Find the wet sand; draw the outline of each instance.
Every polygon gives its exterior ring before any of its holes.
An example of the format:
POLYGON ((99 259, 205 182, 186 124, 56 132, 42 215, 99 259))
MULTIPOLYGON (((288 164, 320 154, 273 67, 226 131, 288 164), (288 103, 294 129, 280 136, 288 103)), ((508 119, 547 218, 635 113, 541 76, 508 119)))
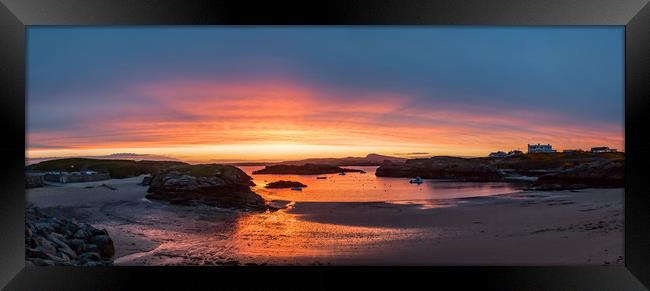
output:
POLYGON ((52 214, 74 218, 108 230, 115 243, 117 265, 245 265, 250 264, 331 265, 598 265, 623 264, 623 189, 587 189, 579 191, 527 192, 473 198, 382 202, 297 202, 282 210, 263 213, 246 213, 203 206, 179 206, 144 199, 147 187, 137 185, 143 178, 136 178, 28 189, 28 200, 52 214), (115 188, 97 187, 104 183, 115 188))

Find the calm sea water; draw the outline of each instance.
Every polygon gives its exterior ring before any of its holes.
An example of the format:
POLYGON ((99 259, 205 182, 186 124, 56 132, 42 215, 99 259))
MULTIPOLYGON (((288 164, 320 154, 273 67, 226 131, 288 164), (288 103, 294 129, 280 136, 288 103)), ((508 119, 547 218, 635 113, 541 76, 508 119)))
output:
POLYGON ((409 183, 409 178, 392 178, 375 176, 377 166, 367 167, 344 167, 363 170, 367 173, 347 173, 343 176, 336 174, 312 175, 253 175, 253 171, 265 168, 262 166, 240 166, 240 168, 252 177, 257 186, 253 189, 268 200, 273 199, 290 200, 294 201, 347 202, 395 201, 457 198, 483 196, 510 193, 517 191, 516 187, 510 183, 494 182, 459 182, 439 180, 426 180, 420 185, 409 183), (263 187, 267 184, 279 180, 288 180, 300 182, 308 186, 299 191, 288 189, 267 189, 263 187), (316 179, 320 176, 327 179, 316 179))

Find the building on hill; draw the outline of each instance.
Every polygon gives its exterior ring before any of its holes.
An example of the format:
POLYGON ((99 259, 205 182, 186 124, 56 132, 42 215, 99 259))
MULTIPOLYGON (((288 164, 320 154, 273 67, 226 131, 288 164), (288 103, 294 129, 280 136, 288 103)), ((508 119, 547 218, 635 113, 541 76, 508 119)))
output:
POLYGON ((591 150, 592 153, 601 153, 618 152, 616 151, 618 150, 614 149, 604 146, 600 147, 592 147, 591 150))
POLYGON ((512 156, 523 155, 524 153, 522 151, 518 150, 512 150, 507 153, 508 158, 509 157, 512 156))
POLYGON ((552 148, 552 145, 548 144, 541 144, 537 143, 539 144, 528 144, 528 153, 553 153, 557 151, 552 148))

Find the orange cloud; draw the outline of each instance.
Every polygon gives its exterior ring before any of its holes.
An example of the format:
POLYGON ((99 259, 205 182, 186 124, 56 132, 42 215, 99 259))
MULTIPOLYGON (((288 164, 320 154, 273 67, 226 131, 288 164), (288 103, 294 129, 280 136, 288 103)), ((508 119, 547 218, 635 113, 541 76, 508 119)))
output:
POLYGON ((541 142, 551 143, 560 148, 585 148, 598 145, 607 145, 623 149, 623 125, 579 123, 566 116, 521 111, 510 108, 493 108, 464 104, 419 105, 416 97, 394 92, 332 88, 279 78, 278 79, 217 81, 209 80, 180 80, 139 85, 126 90, 138 96, 145 96, 147 105, 135 106, 126 102, 117 108, 122 111, 119 118, 97 116, 77 130, 61 132, 28 132, 29 144, 43 144, 49 147, 31 147, 27 151, 30 157, 131 152, 162 154, 193 160, 233 159, 267 160, 312 157, 360 155, 372 152, 386 153, 424 151, 434 154, 467 155, 484 155, 493 150, 523 149, 527 143, 541 142))

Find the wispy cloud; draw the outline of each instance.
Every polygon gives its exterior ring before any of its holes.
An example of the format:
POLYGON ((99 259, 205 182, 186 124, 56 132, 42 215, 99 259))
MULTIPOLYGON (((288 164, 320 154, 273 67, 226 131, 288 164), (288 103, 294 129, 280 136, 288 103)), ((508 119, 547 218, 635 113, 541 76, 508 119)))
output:
MULTIPOLYGON (((312 145, 350 149, 361 154, 373 151, 390 153, 397 149, 412 150, 424 149, 434 154, 478 154, 497 149, 523 148, 527 142, 549 142, 561 147, 587 147, 600 144, 622 147, 622 128, 614 124, 586 122, 553 113, 524 112, 508 107, 497 108, 466 106, 462 104, 426 105, 413 104, 420 96, 369 90, 347 90, 331 87, 305 85, 287 78, 280 80, 243 79, 224 83, 217 80, 172 80, 135 86, 125 93, 140 96, 149 101, 133 104, 125 101, 113 109, 126 113, 115 119, 113 111, 98 113, 73 131, 67 129, 30 132, 28 137, 31 149, 35 152, 40 148, 32 145, 47 145, 52 149, 68 149, 78 151, 89 149, 104 149, 113 151, 123 148, 191 148, 197 145, 214 147, 213 155, 225 154, 226 146, 247 145, 292 145, 296 156, 305 155, 299 145, 312 145)), ((264 147, 260 147, 257 152, 244 153, 237 151, 241 158, 261 158, 265 156, 264 147)), ((42 152, 56 153, 41 146, 42 152)))
POLYGON ((165 155, 194 160, 285 159, 325 156, 365 155, 369 152, 482 155, 494 150, 523 149, 527 143, 540 142, 551 143, 560 148, 584 148, 599 144, 623 148, 623 30, 619 28, 307 28, 218 28, 206 29, 184 28, 51 28, 43 29, 29 28, 28 41, 27 139, 29 156, 104 155, 116 152, 133 152, 165 155))

